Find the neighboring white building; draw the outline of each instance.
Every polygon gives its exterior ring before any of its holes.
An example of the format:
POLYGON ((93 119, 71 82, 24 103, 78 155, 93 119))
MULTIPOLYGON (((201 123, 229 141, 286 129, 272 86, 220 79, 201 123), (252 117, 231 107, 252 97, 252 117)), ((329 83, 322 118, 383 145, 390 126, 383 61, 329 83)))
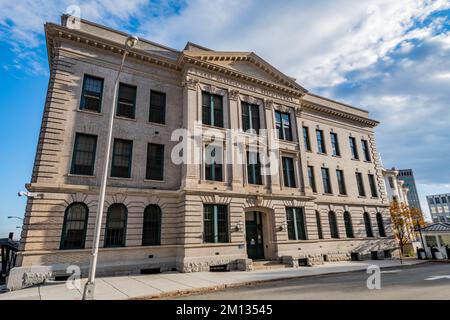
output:
POLYGON ((450 223, 450 193, 445 194, 431 195, 427 196, 427 200, 430 212, 433 222, 443 222, 450 223))
POLYGON ((394 168, 388 169, 382 168, 383 174, 386 193, 390 203, 396 199, 399 203, 403 203, 409 205, 408 199, 407 197, 408 189, 405 185, 403 181, 398 178, 399 172, 394 168))
POLYGON ((450 248, 450 223, 446 223, 438 222, 439 223, 434 223, 422 229, 422 235, 426 253, 428 258, 433 258, 438 259, 445 258, 449 259, 450 248), (432 248, 436 248, 437 250, 433 256, 432 248))

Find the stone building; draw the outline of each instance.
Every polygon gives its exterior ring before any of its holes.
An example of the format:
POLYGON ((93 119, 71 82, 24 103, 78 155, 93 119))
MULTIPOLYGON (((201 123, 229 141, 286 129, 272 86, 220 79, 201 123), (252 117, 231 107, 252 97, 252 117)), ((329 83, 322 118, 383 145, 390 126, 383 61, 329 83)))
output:
MULTIPOLYGON (((378 124, 366 111, 313 94, 252 52, 232 52, 214 51, 189 42, 181 52, 143 39, 127 57, 121 78, 114 125, 112 158, 100 245, 98 274, 117 274, 171 270, 186 272, 209 270, 211 266, 224 265, 231 269, 248 269, 254 259, 279 260, 295 265, 302 258, 313 264, 325 261, 350 260, 356 252, 362 257, 389 256, 396 245, 392 238, 387 199, 373 131, 378 124), (190 161, 175 163, 172 159, 179 142, 171 139, 172 133, 182 127, 190 133, 201 128, 200 138, 188 136, 186 147, 180 154, 189 158, 196 142, 204 155, 207 149, 215 159, 224 158, 223 162, 190 161), (237 144, 229 141, 227 128, 244 140, 253 141, 265 128, 269 133, 261 153, 252 151, 251 142, 244 144, 244 152, 236 153, 237 144), (269 162, 248 161, 267 154, 274 149, 277 156, 269 162), (213 135, 221 143, 210 147, 213 135), (269 168, 270 174, 261 174, 269 168)), ((63 16, 61 25, 46 23, 45 28, 50 68, 50 80, 32 178, 26 189, 41 196, 28 200, 18 262, 22 270, 35 266, 47 266, 53 270, 72 264, 81 266, 84 274, 87 270, 93 237, 101 170, 103 166, 108 118, 112 104, 113 86, 123 52, 126 34, 83 20, 78 28, 71 28, 68 17, 63 16)))

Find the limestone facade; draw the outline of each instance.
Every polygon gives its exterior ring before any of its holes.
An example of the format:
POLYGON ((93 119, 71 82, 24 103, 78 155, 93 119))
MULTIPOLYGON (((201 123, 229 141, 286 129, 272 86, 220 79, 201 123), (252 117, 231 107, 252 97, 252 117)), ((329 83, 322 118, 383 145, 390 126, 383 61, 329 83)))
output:
MULTIPOLYGON (((211 266, 226 265, 230 268, 248 267, 246 228, 248 212, 259 212, 264 259, 294 261, 291 265, 298 265, 298 259, 308 258, 310 263, 351 259, 352 253, 381 256, 396 247, 390 227, 389 206, 373 130, 378 123, 366 111, 310 93, 298 84, 253 53, 213 51, 190 43, 181 52, 143 39, 128 55, 120 81, 137 87, 134 119, 115 117, 113 137, 133 141, 131 173, 130 178, 109 178, 99 255, 99 274, 138 273, 145 269, 178 270, 185 272, 208 270, 211 266), (258 106, 260 126, 274 133, 276 109, 289 115, 292 141, 279 139, 279 157, 289 156, 294 161, 295 187, 285 187, 281 162, 271 162, 269 166, 280 166, 272 175, 264 176, 262 185, 249 185, 247 165, 227 163, 223 166, 223 181, 206 181, 204 164, 174 164, 170 154, 179 141, 171 141, 172 131, 183 127, 191 132, 202 119, 202 92, 210 92, 223 98, 223 128, 202 125, 217 136, 226 135, 226 129, 235 129, 242 138, 252 136, 242 130, 242 103, 247 102, 258 106), (125 245, 120 247, 104 247, 106 216, 109 206, 116 203, 124 204, 127 209, 125 245), (225 229, 228 236, 227 242, 205 243, 204 204, 225 204, 228 216, 225 229), (150 203, 161 208, 160 245, 142 246, 144 210, 150 203), (163 181, 146 180, 147 143, 165 145, 163 181), (306 239, 289 241, 286 208, 303 208, 306 239), (165 125, 149 122, 150 90, 166 93, 165 125), (332 192, 325 193, 322 181, 321 168, 328 168, 332 192), (343 170, 346 194, 340 194, 335 170, 343 170), (330 211, 335 213, 338 236, 332 237, 328 219, 330 211), (333 155, 330 137, 331 132, 338 136, 339 155, 333 155), (318 153, 316 129, 323 132, 325 151, 318 153), (353 234, 349 238, 344 220, 344 211, 350 214, 353 234), (361 173, 366 195, 359 195, 355 175, 361 173), (349 142, 351 136, 356 142, 360 159, 353 159, 349 142), (309 129, 310 151, 305 148, 303 126, 309 129), (315 191, 310 184, 308 166, 314 167, 315 191), (367 234, 364 212, 371 221, 372 235, 367 234), (372 194, 368 174, 373 175, 376 194, 372 194), (363 140, 367 142, 367 160, 361 144, 363 140), (385 232, 379 231, 379 216, 383 222, 385 232)), ((50 80, 31 183, 27 185, 29 191, 39 193, 44 196, 28 200, 18 262, 21 267, 79 265, 86 271, 92 244, 101 170, 103 166, 108 118, 111 109, 114 82, 123 51, 126 34, 82 20, 80 29, 70 29, 67 17, 63 17, 61 26, 49 23, 45 25, 50 67, 50 80), (88 209, 85 242, 82 248, 62 251, 61 242, 66 209, 72 203, 84 203, 88 209), (71 175, 75 139, 77 132, 97 136, 94 171, 92 175, 71 175), (85 74, 104 79, 100 113, 79 109, 85 74)), ((224 139, 224 150, 233 151, 236 146, 224 139)), ((210 132, 201 135, 201 144, 207 144, 210 132)))

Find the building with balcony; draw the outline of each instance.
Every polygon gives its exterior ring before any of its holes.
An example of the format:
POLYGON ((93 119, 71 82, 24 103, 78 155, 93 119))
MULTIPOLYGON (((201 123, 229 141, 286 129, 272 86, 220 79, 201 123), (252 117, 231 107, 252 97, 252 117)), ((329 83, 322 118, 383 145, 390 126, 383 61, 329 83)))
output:
POLYGON ((45 28, 50 68, 50 80, 32 178, 26 189, 44 196, 28 200, 18 261, 19 267, 80 265, 86 273, 92 244, 109 114, 115 112, 112 153, 100 245, 98 274, 119 274, 171 270, 189 272, 209 270, 211 266, 225 266, 230 269, 248 269, 254 259, 289 261, 306 259, 313 264, 328 261, 349 260, 356 252, 360 257, 389 256, 396 247, 390 226, 389 206, 373 130, 379 123, 370 118, 368 112, 312 93, 252 52, 214 51, 189 42, 181 52, 143 39, 129 53, 121 76, 118 101, 112 101, 114 81, 120 64, 127 34, 82 19, 79 28, 71 28, 69 17, 63 16, 61 25, 46 23, 45 28))

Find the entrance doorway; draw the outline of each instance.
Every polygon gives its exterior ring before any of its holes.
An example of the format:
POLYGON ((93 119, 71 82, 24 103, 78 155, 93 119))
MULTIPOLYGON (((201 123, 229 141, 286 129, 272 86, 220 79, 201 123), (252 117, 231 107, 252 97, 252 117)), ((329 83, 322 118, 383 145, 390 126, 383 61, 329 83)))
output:
POLYGON ((263 235, 262 212, 246 212, 245 216, 246 224, 246 233, 247 253, 249 258, 255 260, 264 259, 264 246, 263 235))

